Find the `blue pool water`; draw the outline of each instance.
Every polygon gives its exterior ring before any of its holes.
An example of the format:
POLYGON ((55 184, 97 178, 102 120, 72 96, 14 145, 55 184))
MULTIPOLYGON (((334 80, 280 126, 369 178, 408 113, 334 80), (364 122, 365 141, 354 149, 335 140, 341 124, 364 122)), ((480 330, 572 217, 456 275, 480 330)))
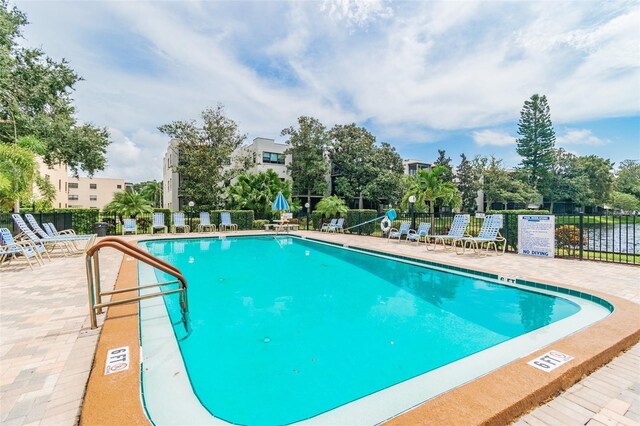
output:
POLYGON ((147 250, 179 267, 188 281, 191 333, 186 339, 180 323, 179 305, 171 297, 165 300, 194 392, 203 405, 216 417, 236 424, 251 425, 280 425, 309 418, 577 313, 581 307, 565 299, 505 286, 484 280, 440 271, 296 238, 264 237, 147 242, 147 250))

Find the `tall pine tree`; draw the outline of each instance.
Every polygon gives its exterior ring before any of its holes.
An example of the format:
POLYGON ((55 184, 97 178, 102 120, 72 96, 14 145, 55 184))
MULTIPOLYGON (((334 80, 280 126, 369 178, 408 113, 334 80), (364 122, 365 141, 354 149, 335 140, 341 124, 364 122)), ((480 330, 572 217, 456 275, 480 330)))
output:
POLYGON ((521 137, 516 140, 517 144, 516 152, 523 158, 521 164, 528 176, 529 184, 536 189, 543 184, 548 177, 554 163, 554 155, 555 135, 550 117, 550 110, 545 96, 534 94, 529 100, 525 101, 518 125, 518 133, 521 137))
POLYGON ((446 156, 446 151, 438 149, 439 156, 433 165, 434 167, 440 165, 446 168, 441 175, 441 179, 446 182, 453 182, 453 178, 454 176, 453 172, 453 168, 451 164, 451 158, 446 156))

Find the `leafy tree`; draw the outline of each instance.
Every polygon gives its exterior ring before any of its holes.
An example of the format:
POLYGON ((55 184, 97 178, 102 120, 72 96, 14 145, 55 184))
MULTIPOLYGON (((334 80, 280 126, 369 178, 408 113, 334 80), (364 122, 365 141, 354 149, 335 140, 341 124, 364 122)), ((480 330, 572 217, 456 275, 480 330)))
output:
POLYGON ((358 200, 358 208, 362 210, 365 193, 365 188, 377 177, 379 173, 375 159, 375 137, 363 127, 358 127, 353 123, 346 125, 336 125, 331 129, 330 134, 329 156, 333 167, 333 172, 336 176, 335 181, 335 189, 336 193, 345 197, 358 200))
POLYGON ((451 163, 451 158, 446 156, 446 151, 438 149, 439 156, 434 163, 433 166, 438 166, 438 165, 442 166, 446 168, 441 177, 443 181, 453 182, 454 175, 453 171, 453 167, 451 163))
POLYGON ((611 198, 612 192, 614 189, 614 176, 612 171, 614 163, 609 160, 593 155, 577 157, 575 161, 575 175, 588 179, 588 192, 584 200, 583 206, 590 205, 604 206, 611 198))
POLYGON ((483 173, 483 191, 488 211, 494 202, 499 202, 503 204, 506 210, 508 202, 523 203, 527 204, 539 195, 532 187, 511 175, 502 165, 502 160, 491 157, 486 163, 483 173))
POLYGON ((576 156, 560 148, 554 151, 554 162, 547 180, 541 186, 541 191, 544 192, 546 201, 550 202, 550 212, 553 213, 554 209, 554 203, 559 201, 570 200, 582 205, 587 202, 589 190, 589 181, 587 177, 578 173, 576 166, 576 156))
POLYGON ((468 212, 472 211, 476 209, 476 201, 478 194, 478 192, 481 188, 480 175, 477 169, 472 162, 467 159, 466 155, 462 152, 460 165, 458 167, 456 176, 457 180, 457 187, 460 193, 461 199, 461 207, 463 211, 468 212))
POLYGON ((287 167, 293 182, 292 190, 295 194, 307 196, 307 203, 311 204, 311 195, 324 195, 327 191, 326 175, 329 171, 329 165, 323 156, 329 140, 325 127, 320 121, 311 117, 299 116, 297 129, 292 126, 282 130, 281 135, 289 137, 288 143, 291 147, 284 153, 292 155, 291 162, 287 167))
POLYGON ((90 124, 78 124, 75 115, 75 110, 71 97, 75 84, 82 80, 69 66, 66 60, 57 62, 46 56, 42 50, 25 48, 17 41, 22 37, 21 28, 27 24, 26 15, 15 7, 9 9, 7 0, 0 0, 0 70, 0 143, 15 143, 23 136, 33 135, 43 142, 45 148, 43 157, 46 163, 50 165, 61 162, 66 163, 75 174, 80 168, 91 174, 98 170, 104 170, 106 149, 109 143, 109 135, 106 129, 96 127, 90 124))
POLYGON ((613 208, 617 210, 631 211, 635 211, 640 210, 640 200, 633 195, 616 191, 612 193, 611 203, 613 208))
POLYGON ((316 211, 322 213, 327 217, 346 214, 348 212, 348 208, 344 201, 335 195, 333 196, 326 197, 319 201, 316 207, 316 211))
POLYGON ((160 131, 177 141, 177 147, 179 160, 173 169, 182 176, 178 192, 181 198, 191 200, 203 208, 209 207, 214 208, 222 206, 225 189, 235 177, 251 166, 253 159, 246 155, 233 156, 235 150, 241 146, 247 136, 239 133, 237 123, 225 116, 223 106, 219 105, 214 109, 205 109, 201 114, 202 124, 198 124, 195 120, 185 121, 176 121, 159 127, 160 131))
POLYGON ((153 212, 153 208, 150 202, 140 194, 131 190, 126 190, 114 193, 113 200, 105 206, 104 210, 108 212, 113 212, 123 217, 137 218, 135 217, 140 214, 153 212))
POLYGON ((518 133, 521 137, 516 140, 517 144, 516 151, 522 158, 522 167, 527 172, 529 184, 535 189, 547 178, 553 164, 554 158, 553 150, 555 143, 555 134, 550 117, 550 111, 546 97, 534 94, 524 104, 518 126, 518 133))
POLYGON ((636 160, 632 160, 625 160, 620 163, 618 170, 616 182, 616 189, 620 192, 633 195, 640 200, 640 162, 636 160))
POLYGON ((282 192, 284 197, 288 200, 291 206, 291 186, 290 181, 281 181, 277 173, 270 168, 266 172, 250 173, 246 173, 239 176, 236 183, 228 187, 225 207, 231 209, 244 209, 267 213, 272 211, 272 205, 278 193, 282 192))
POLYGON ((364 198, 374 201, 381 202, 394 205, 400 202, 404 193, 403 180, 402 182, 403 170, 402 159, 394 147, 387 143, 383 143, 378 147, 374 145, 373 161, 378 174, 372 181, 365 185, 363 192, 364 198))
POLYGON ((443 176, 446 176, 446 167, 440 165, 429 169, 419 169, 413 177, 413 184, 409 191, 404 195, 402 202, 402 207, 405 211, 408 206, 408 200, 411 195, 416 196, 416 202, 414 207, 419 211, 424 211, 426 208, 429 213, 434 213, 436 201, 442 201, 442 205, 456 207, 460 205, 461 201, 460 195, 455 185, 451 182, 444 180, 443 176))

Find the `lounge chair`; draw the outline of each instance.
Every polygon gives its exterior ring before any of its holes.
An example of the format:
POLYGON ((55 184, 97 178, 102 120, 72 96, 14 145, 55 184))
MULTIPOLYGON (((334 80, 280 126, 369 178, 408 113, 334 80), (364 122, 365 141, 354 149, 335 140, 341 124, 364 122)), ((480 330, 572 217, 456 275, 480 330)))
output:
MULTIPOLYGON (((40 237, 33 232, 27 225, 19 214, 16 213, 12 214, 12 218, 20 230, 22 232, 17 236, 22 240, 26 240, 32 242, 39 254, 46 254, 49 258, 49 251, 53 251, 56 247, 60 248, 65 257, 68 253, 73 254, 73 251, 77 249, 71 240, 66 236, 40 237)), ((92 241, 90 238, 87 243, 92 241)), ((85 249, 89 247, 88 244, 85 249)))
POLYGON ((479 233, 477 237, 464 237, 453 241, 457 254, 464 254, 467 247, 472 248, 475 253, 484 254, 488 254, 492 246, 497 256, 499 253, 497 247, 497 243, 502 242, 502 254, 504 254, 506 247, 506 239, 500 235, 499 231, 502 226, 502 215, 497 214, 495 215, 486 215, 479 233), (461 251, 458 250, 459 247, 461 251))
POLYGON ((408 235, 410 228, 410 222, 406 221, 402 221, 398 229, 392 228, 389 230, 388 239, 396 239, 396 238, 400 241, 403 235, 408 237, 408 235))
POLYGON ((136 219, 123 219, 122 230, 122 235, 125 235, 126 232, 137 234, 137 228, 136 219))
POLYGON ((330 222, 328 223, 324 223, 321 227, 320 232, 325 232, 329 230, 329 228, 335 226, 337 222, 337 218, 332 218, 330 222))
POLYGON ((198 226, 198 230, 201 232, 208 230, 215 232, 216 228, 215 224, 212 224, 210 220, 210 216, 209 212, 200 212, 199 217, 200 215, 200 222, 198 226))
POLYGON ((442 235, 432 235, 428 236, 428 239, 433 240, 433 244, 431 248, 427 242, 427 250, 435 250, 439 241, 441 243, 446 250, 446 241, 452 242, 455 240, 465 237, 466 232, 470 219, 469 215, 461 214, 456 214, 454 218, 448 234, 442 235))
POLYGON ((162 229, 162 233, 167 233, 167 227, 165 224, 165 214, 161 212, 154 212, 153 217, 152 230, 152 234, 157 229, 162 229))
POLYGON ((221 212, 220 214, 221 222, 218 228, 220 231, 228 229, 233 230, 237 230, 238 226, 235 224, 231 222, 231 216, 229 212, 221 212))
POLYGON ((330 225, 327 231, 328 232, 343 232, 344 234, 344 223, 345 219, 340 217, 334 225, 330 225))
MULTIPOLYGON (((36 235, 41 238, 45 239, 50 238, 67 239, 65 240, 71 242, 76 250, 80 250, 79 249, 74 242, 83 241, 92 239, 96 235, 92 234, 76 235, 75 232, 71 233, 67 232, 63 233, 54 232, 51 229, 51 233, 46 231, 41 228, 35 219, 32 214, 24 214, 27 221, 36 235)), ((51 228, 52 224, 49 224, 48 227, 51 228)))
POLYGON ((22 254, 27 261, 31 269, 34 269, 31 260, 33 257, 39 265, 44 264, 35 246, 30 241, 15 241, 11 233, 8 228, 0 228, 0 267, 4 264, 5 260, 9 259, 6 264, 10 264, 11 260, 16 259, 18 254, 22 254))
POLYGON ((177 228, 181 228, 183 232, 188 233, 190 230, 190 226, 185 224, 185 222, 184 213, 180 212, 177 212, 173 213, 173 218, 172 233, 176 233, 177 229, 177 228))
POLYGON ((427 222, 421 222, 419 225, 417 230, 410 229, 407 235, 407 241, 415 241, 418 243, 423 240, 426 243, 429 230, 430 230, 431 224, 427 222))
POLYGON ((75 231, 73 229, 69 229, 60 231, 57 230, 54 224, 50 222, 51 223, 43 223, 43 227, 49 236, 70 235, 76 235, 75 231))

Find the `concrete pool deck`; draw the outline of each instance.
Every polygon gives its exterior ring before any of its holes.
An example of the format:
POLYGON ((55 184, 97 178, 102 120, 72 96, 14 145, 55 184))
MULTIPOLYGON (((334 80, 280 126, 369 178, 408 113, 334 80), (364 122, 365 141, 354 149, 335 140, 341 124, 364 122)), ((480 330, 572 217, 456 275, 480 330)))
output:
MULTIPOLYGON (((3 424, 73 424, 77 422, 90 369, 93 362, 98 332, 89 330, 83 255, 70 258, 57 258, 32 272, 27 266, 14 266, 0 270, 0 419, 3 424)), ((424 247, 374 238, 300 231, 294 234, 426 259, 437 262, 520 277, 532 281, 557 282, 619 297, 640 304, 640 268, 604 263, 529 258, 513 255, 481 257, 469 254, 462 256, 441 251, 427 252, 424 247)), ((637 424, 640 420, 640 349, 637 343, 633 348, 547 403, 518 420, 518 424, 637 424)), ((109 248, 101 251, 101 268, 103 275, 103 288, 112 287, 123 257, 109 248)), ((635 327, 640 329, 640 305, 632 305, 634 310, 631 317, 635 327)), ((151 236, 134 236, 126 240, 147 239, 151 236)), ((190 234, 194 237, 219 234, 190 234)), ((238 232, 225 235, 244 234, 248 232, 238 232)), ((104 367, 97 362, 98 371, 104 367)))

